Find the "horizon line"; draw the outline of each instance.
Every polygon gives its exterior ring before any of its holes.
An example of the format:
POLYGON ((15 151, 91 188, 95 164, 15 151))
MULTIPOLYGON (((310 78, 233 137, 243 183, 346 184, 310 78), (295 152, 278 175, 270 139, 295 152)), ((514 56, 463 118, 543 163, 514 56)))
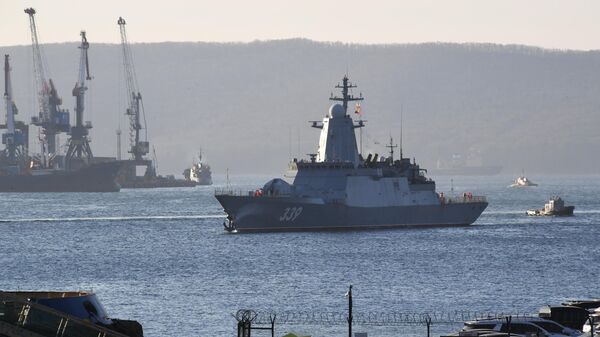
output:
MULTIPOLYGON (((220 41, 212 40, 178 41, 174 40, 156 41, 129 41, 130 44, 140 45, 151 44, 211 44, 234 45, 247 45, 261 43, 267 43, 293 41, 305 41, 320 44, 355 46, 382 47, 401 46, 438 45, 450 45, 467 46, 471 45, 484 46, 511 47, 521 47, 546 51, 561 52, 590 52, 599 51, 600 49, 583 49, 567 48, 547 47, 535 45, 516 43, 482 42, 484 41, 427 41, 419 42, 381 42, 374 43, 364 42, 349 42, 341 41, 319 40, 301 37, 290 37, 288 38, 256 39, 249 41, 220 41)), ((43 46, 48 45, 54 45, 80 43, 77 39, 70 41, 65 41, 49 42, 39 43, 43 46)), ((4 45, 0 44, 0 48, 23 47, 30 47, 32 44, 22 44, 4 45)), ((92 42, 92 44, 111 45, 120 45, 120 42, 92 42)))

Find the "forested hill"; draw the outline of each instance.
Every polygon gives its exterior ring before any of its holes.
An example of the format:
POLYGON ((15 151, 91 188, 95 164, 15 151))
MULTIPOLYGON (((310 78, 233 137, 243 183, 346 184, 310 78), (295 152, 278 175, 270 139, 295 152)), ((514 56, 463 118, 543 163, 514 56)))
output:
MULTIPOLYGON (((170 43, 134 44, 132 50, 146 114, 149 141, 156 149, 160 173, 180 174, 201 147, 216 173, 223 173, 227 167, 231 174, 283 172, 289 158, 316 152, 319 131, 309 127, 307 121, 321 119, 327 112, 334 87, 347 72, 365 98, 362 109, 367 126, 362 135, 364 152, 385 153, 390 134, 397 140, 400 135, 400 110, 404 121, 404 155, 415 158, 425 167, 433 167, 438 159, 447 159, 453 154, 480 153, 485 163, 502 165, 506 173, 519 173, 522 168, 532 173, 600 173, 600 52, 560 51, 513 45, 431 43, 402 45, 351 45, 295 39, 250 43, 170 43)), ((95 44, 90 31, 90 66, 93 79, 89 86, 86 116, 94 123, 92 147, 96 155, 115 155, 116 141, 115 130, 119 124, 124 131, 123 152, 128 141, 124 107, 125 96, 119 45, 95 44)), ((71 94, 77 75, 79 50, 76 43, 44 45, 49 71, 64 101, 64 107, 73 110, 74 100, 71 94)), ((1 53, 12 55, 13 83, 21 119, 30 120, 34 102, 30 46, 0 47, 1 53)))

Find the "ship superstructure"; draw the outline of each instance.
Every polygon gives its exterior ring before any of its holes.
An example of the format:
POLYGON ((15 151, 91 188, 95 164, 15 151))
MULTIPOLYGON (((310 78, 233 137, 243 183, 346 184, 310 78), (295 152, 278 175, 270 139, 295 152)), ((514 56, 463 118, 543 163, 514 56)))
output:
POLYGON ((448 197, 436 192, 434 181, 426 177, 425 172, 416 162, 403 157, 402 151, 399 159, 394 158, 394 143, 390 142, 390 155, 386 158, 371 153, 365 158, 358 152, 355 129, 366 126, 363 120, 354 121, 348 110, 348 103, 362 99, 351 94, 350 89, 355 87, 345 75, 340 86, 342 96, 329 98, 342 103, 333 104, 322 121, 312 121, 311 126, 321 130, 317 152, 307 160, 292 160, 283 179, 273 179, 260 188, 253 191, 239 192, 227 190, 217 191, 215 195, 227 214, 225 229, 231 231, 349 230, 354 229, 417 226, 459 226, 472 224, 487 206, 486 198, 466 193, 461 197, 448 197))

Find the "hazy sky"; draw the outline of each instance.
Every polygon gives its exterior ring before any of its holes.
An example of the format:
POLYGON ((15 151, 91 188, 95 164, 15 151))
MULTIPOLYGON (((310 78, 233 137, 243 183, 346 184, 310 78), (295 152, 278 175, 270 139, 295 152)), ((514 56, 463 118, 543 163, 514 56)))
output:
POLYGON ((119 42, 117 19, 121 15, 128 21, 128 34, 132 42, 189 41, 245 41, 301 37, 321 41, 335 41, 365 43, 406 43, 439 41, 446 42, 489 42, 507 44, 522 44, 564 49, 600 49, 600 0, 437 0, 374 0, 370 1, 286 0, 171 0, 167 1, 129 0, 0 0, 0 45, 30 44, 27 16, 22 9, 33 6, 38 12, 37 19, 41 42, 79 41, 79 30, 86 29, 90 42, 119 42))

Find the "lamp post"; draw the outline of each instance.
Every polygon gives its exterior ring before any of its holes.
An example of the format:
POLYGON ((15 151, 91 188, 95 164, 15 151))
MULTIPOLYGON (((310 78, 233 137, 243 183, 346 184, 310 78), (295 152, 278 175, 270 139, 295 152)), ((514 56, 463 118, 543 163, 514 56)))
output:
POLYGON ((348 297, 348 316, 347 320, 348 324, 348 337, 352 337, 352 322, 353 318, 352 313, 352 285, 350 285, 349 288, 348 292, 346 293, 346 297, 348 297))

